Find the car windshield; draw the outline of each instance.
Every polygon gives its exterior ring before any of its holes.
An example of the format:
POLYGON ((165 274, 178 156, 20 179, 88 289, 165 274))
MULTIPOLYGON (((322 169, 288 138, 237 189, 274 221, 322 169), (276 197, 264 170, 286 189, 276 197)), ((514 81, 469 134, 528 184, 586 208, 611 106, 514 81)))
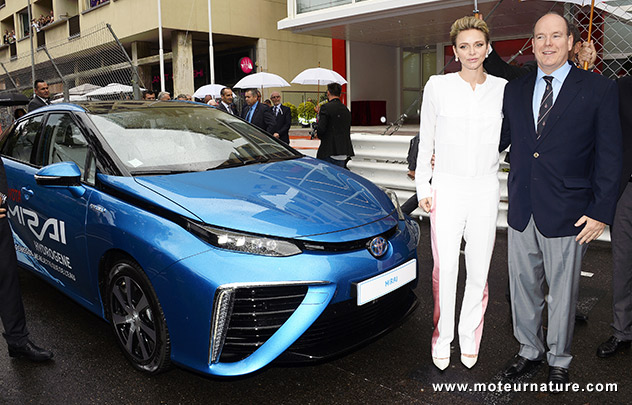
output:
POLYGON ((104 114, 89 114, 92 120, 105 140, 132 175, 166 174, 209 170, 297 158, 300 154, 241 120, 230 115, 209 108, 190 106, 180 107, 160 107, 115 111, 104 114))

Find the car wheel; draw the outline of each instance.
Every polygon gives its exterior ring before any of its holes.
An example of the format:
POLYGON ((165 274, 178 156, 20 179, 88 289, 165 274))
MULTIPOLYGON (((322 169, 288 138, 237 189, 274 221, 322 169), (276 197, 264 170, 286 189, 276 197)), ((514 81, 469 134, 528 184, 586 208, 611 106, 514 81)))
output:
POLYGON ((170 366, 170 342, 164 314, 154 291, 146 275, 137 263, 127 259, 122 259, 115 262, 109 273, 106 294, 109 319, 118 343, 126 356, 137 370, 155 374, 164 371, 170 366))

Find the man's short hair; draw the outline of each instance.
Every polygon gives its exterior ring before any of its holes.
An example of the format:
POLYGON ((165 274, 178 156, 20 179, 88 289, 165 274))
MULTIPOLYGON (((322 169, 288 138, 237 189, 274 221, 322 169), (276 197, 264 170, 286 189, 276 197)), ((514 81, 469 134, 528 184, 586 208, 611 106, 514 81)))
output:
POLYGON ((258 97, 259 93, 257 89, 251 88, 253 89, 247 89, 246 92, 252 94, 250 95, 254 97, 258 97))
POLYGON ((220 92, 220 96, 224 96, 225 90, 231 90, 231 91, 233 90, 229 87, 226 87, 222 88, 220 92))
POLYGON ((36 79, 34 82, 33 88, 36 89, 38 89, 38 85, 41 83, 47 84, 46 83, 46 81, 41 79, 36 79))
POLYGON ((145 99, 147 95, 154 94, 154 92, 150 90, 146 90, 142 92, 142 98, 145 99))
POLYGON ((338 83, 331 83, 327 85, 327 89, 329 93, 333 96, 338 97, 340 97, 342 92, 342 86, 338 83))
POLYGON ((569 23, 569 26, 570 32, 573 38, 573 45, 575 45, 577 43, 582 41, 581 34, 578 28, 575 24, 569 23))

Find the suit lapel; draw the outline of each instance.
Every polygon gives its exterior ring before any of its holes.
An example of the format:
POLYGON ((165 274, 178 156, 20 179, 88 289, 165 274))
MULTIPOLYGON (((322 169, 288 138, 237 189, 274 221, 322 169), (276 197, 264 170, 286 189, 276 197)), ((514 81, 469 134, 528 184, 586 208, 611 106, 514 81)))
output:
POLYGON ((572 67, 563 84, 552 108, 544 129, 540 138, 540 142, 549 134, 554 127, 556 123, 574 99, 579 91, 580 87, 578 84, 582 79, 577 75, 576 67, 572 67))

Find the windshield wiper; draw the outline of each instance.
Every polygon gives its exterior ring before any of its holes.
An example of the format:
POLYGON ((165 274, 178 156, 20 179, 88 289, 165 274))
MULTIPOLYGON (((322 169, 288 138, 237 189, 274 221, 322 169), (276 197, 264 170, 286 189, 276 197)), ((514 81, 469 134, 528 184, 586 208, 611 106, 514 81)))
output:
POLYGON ((270 159, 271 158, 261 155, 257 156, 252 158, 253 159, 246 160, 242 163, 245 165, 257 163, 265 163, 269 161, 270 159))
POLYGON ((176 174, 187 173, 192 172, 189 170, 148 170, 144 171, 130 171, 130 174, 134 176, 151 175, 161 175, 176 174))

